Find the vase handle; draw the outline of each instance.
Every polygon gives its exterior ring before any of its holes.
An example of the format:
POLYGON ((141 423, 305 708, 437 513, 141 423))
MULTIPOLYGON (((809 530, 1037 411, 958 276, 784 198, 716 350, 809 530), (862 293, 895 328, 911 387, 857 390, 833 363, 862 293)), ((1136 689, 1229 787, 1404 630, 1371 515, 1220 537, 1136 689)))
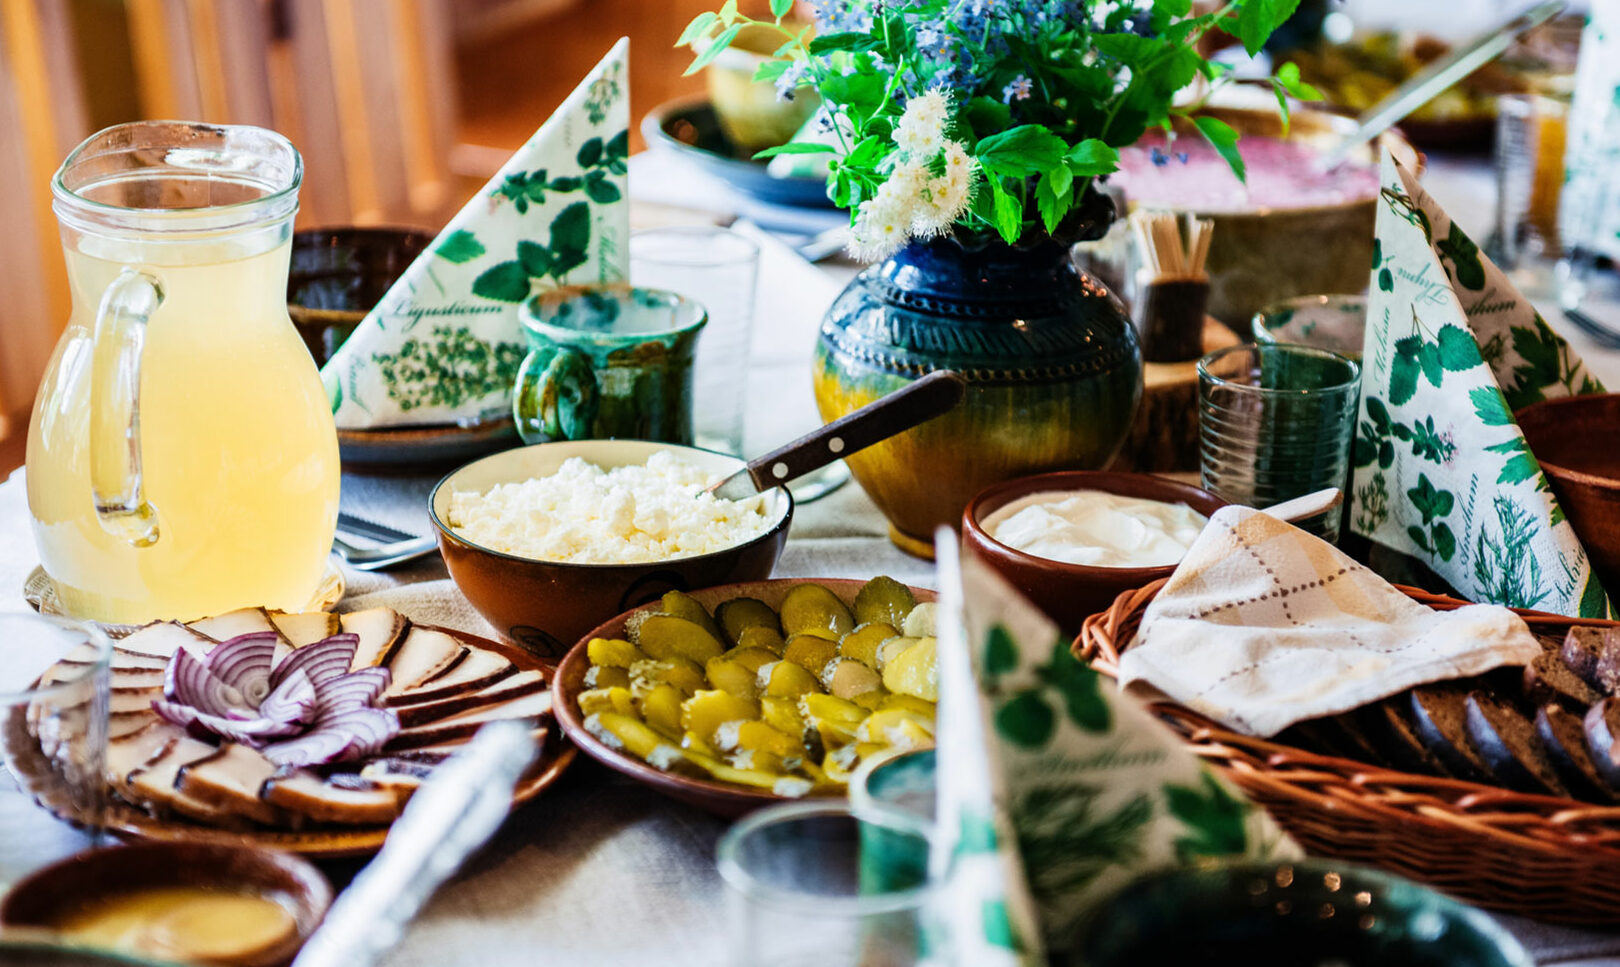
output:
POLYGON ((157 510, 147 501, 144 490, 140 425, 141 360, 147 323, 164 298, 159 280, 135 269, 126 269, 106 288, 94 322, 90 388, 89 466, 91 487, 98 519, 104 530, 138 548, 154 545, 160 537, 157 510))

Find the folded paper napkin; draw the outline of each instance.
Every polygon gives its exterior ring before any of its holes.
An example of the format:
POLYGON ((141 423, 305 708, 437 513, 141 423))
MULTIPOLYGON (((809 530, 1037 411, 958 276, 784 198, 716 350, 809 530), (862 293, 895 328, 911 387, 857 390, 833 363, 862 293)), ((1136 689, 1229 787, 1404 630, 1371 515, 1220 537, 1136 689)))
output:
POLYGON ((1069 642, 1052 622, 970 552, 958 559, 955 533, 943 529, 936 542, 940 591, 938 625, 937 828, 946 833, 936 844, 930 868, 945 880, 938 913, 958 962, 983 967, 1059 963, 1073 940, 1077 922, 1092 903, 1144 871, 1210 857, 1287 858, 1302 854, 1269 817, 1203 764, 1178 738, 1132 697, 1123 694, 1071 654, 1069 642))
POLYGON ((1501 605, 1472 605, 1444 613, 1422 606, 1327 543, 1291 525, 1245 506, 1219 509, 1145 613, 1134 641, 1121 657, 1120 676, 1124 687, 1150 694, 1153 689, 1235 731, 1267 738, 1302 720, 1344 712, 1426 682, 1475 675, 1499 666, 1529 664, 1542 650, 1523 620, 1501 605))
POLYGON ((544 125, 442 231, 424 254, 414 262, 321 370, 338 427, 348 429, 437 424, 469 424, 510 413, 512 385, 526 349, 516 310, 531 293, 563 285, 622 282, 627 276, 628 41, 622 38, 544 125))

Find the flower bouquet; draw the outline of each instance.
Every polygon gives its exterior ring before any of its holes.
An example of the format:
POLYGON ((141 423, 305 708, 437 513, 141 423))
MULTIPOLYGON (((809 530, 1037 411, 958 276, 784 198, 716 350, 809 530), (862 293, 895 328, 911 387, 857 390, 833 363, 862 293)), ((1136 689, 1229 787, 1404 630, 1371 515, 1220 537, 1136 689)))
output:
MULTIPOLYGON (((783 38, 774 58, 761 66, 755 79, 773 81, 784 99, 807 87, 819 91, 823 104, 816 129, 760 154, 823 154, 829 156, 829 197, 851 213, 853 253, 867 262, 883 259, 912 239, 942 236, 998 238, 1010 245, 1050 238, 1073 241, 1090 219, 1081 206, 1094 180, 1117 170, 1119 148, 1133 144, 1151 127, 1171 131, 1172 118, 1185 117, 1242 178, 1237 132, 1221 120, 1196 113, 1209 94, 1230 78, 1227 67, 1202 55, 1203 42, 1228 34, 1252 56, 1293 12, 1299 0, 1232 0, 1197 14, 1190 0, 813 0, 815 29, 784 23, 793 0, 769 0, 773 20, 757 21, 739 13, 736 0, 727 0, 719 10, 696 16, 677 41, 698 51, 689 72, 705 67, 749 24, 775 28, 783 38)), ((1297 66, 1285 62, 1268 78, 1286 120, 1289 96, 1309 100, 1320 96, 1300 79, 1297 66)))

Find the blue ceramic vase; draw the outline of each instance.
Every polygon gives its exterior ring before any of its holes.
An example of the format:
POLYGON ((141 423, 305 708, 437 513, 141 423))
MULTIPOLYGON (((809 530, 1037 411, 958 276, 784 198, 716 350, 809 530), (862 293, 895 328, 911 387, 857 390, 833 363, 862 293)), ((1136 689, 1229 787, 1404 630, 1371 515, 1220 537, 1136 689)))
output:
POLYGON ((1131 426, 1141 394, 1142 363, 1135 333, 1121 301, 1070 261, 1069 242, 1102 236, 1113 219, 1112 201, 1092 193, 1080 209, 1077 224, 1057 238, 1014 247, 997 240, 960 240, 952 236, 913 242, 892 257, 863 271, 834 302, 823 322, 813 364, 815 391, 822 419, 831 421, 938 369, 956 370, 969 381, 966 396, 955 411, 847 458, 850 470, 891 522, 891 536, 903 550, 930 557, 934 530, 941 524, 959 527, 962 511, 978 490, 1002 480, 1055 469, 1100 469, 1113 458, 1131 426))

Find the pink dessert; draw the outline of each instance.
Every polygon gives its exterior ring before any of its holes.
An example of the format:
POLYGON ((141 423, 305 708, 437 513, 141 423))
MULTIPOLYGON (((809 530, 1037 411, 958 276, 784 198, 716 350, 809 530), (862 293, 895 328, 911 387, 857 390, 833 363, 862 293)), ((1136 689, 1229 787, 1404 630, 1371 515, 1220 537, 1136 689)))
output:
POLYGON ((1237 144, 1246 166, 1247 184, 1240 182, 1213 148, 1197 134, 1179 136, 1170 144, 1162 131, 1146 134, 1137 145, 1120 150, 1120 170, 1109 178, 1124 189, 1132 204, 1206 213, 1227 213, 1262 210, 1309 208, 1357 201, 1375 196, 1379 188, 1378 170, 1370 164, 1346 163, 1327 175, 1316 171, 1313 163, 1319 151, 1309 145, 1253 135, 1243 136, 1237 144))

